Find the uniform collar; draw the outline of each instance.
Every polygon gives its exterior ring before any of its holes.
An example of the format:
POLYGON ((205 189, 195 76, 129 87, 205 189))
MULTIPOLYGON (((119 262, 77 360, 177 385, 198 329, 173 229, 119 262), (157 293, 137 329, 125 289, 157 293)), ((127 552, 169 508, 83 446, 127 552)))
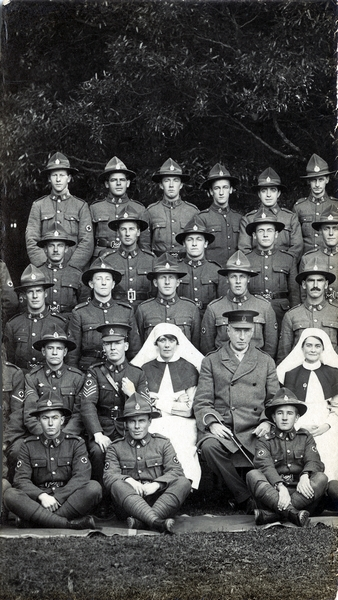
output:
POLYGON ((200 260, 189 259, 188 257, 185 257, 184 260, 185 263, 190 266, 195 267, 201 266, 206 263, 206 259, 204 258, 200 260))
POLYGON ((319 198, 314 197, 311 193, 307 199, 313 203, 323 203, 326 201, 330 201, 330 198, 326 192, 327 191, 325 191, 323 196, 319 198))
POLYGON ((114 196, 111 192, 109 192, 107 198, 106 196, 106 201, 112 204, 118 205, 121 204, 129 202, 129 198, 127 194, 125 193, 123 196, 119 197, 114 196))
POLYGON ((57 378, 59 379, 65 372, 66 370, 66 365, 63 363, 60 369, 55 370, 50 368, 46 363, 44 366, 44 371, 46 376, 50 376, 53 375, 57 378))
POLYGON ((71 197, 69 190, 68 190, 61 194, 57 194, 51 193, 50 196, 51 200, 55 201, 59 200, 64 201, 71 197))
POLYGON ((162 197, 162 201, 161 201, 164 206, 172 208, 176 208, 178 206, 182 203, 182 199, 181 198, 177 198, 179 199, 173 201, 169 201, 163 198, 162 197))
POLYGON ((294 428, 290 431, 281 431, 275 426, 274 432, 276 437, 279 439, 285 440, 287 441, 292 440, 296 437, 297 433, 295 429, 294 428))
POLYGON ((43 434, 40 434, 39 438, 44 446, 47 447, 58 447, 64 439, 65 438, 65 434, 61 431, 60 435, 56 438, 54 439, 50 439, 46 438, 43 434))
POLYGON ((237 296, 232 293, 231 290, 228 290, 227 294, 228 298, 231 302, 237 303, 241 303, 247 301, 249 298, 249 292, 247 292, 244 294, 240 296, 237 296))
POLYGON ((145 446, 149 443, 151 439, 151 436, 148 431, 147 435, 144 438, 140 440, 136 440, 132 438, 129 432, 126 435, 126 439, 130 446, 133 447, 137 447, 138 445, 145 446))
POLYGON ((63 269, 64 267, 64 261, 58 264, 50 263, 52 262, 48 261, 46 263, 46 267, 49 269, 56 270, 63 269))
POLYGON ((138 251, 139 250, 135 249, 131 251, 123 250, 120 246, 118 251, 123 258, 134 258, 138 255, 138 251))
POLYGON ((230 210, 229 205, 227 207, 223 208, 217 205, 213 202, 210 207, 211 210, 217 213, 225 215, 229 213, 230 210))
POLYGON ((319 304, 315 305, 313 305, 310 303, 308 299, 307 298, 304 302, 305 307, 309 310, 312 311, 321 311, 325 307, 327 303, 326 300, 323 300, 323 302, 319 304))
POLYGON ((45 317, 49 312, 49 308, 50 307, 46 306, 43 312, 35 314, 31 313, 27 310, 27 317, 30 319, 41 319, 45 317))
POLYGON ((174 298, 169 299, 161 298, 158 296, 157 295, 155 299, 159 304, 164 305, 169 305, 167 304, 173 305, 179 301, 180 297, 176 294, 174 298))
POLYGON ((269 213, 275 215, 277 215, 280 210, 281 210, 280 207, 277 202, 273 207, 267 207, 261 203, 260 208, 259 210, 264 212, 265 213, 269 213))
POLYGON ((124 370, 126 366, 126 361, 123 362, 123 363, 116 365, 107 360, 106 363, 105 363, 108 370, 113 373, 118 373, 124 370))
POLYGON ((255 247, 255 253, 260 256, 264 256, 267 257, 272 255, 275 254, 276 250, 276 246, 271 249, 266 250, 262 250, 257 247, 255 247))
POLYGON ((323 253, 324 253, 329 256, 337 254, 338 250, 338 246, 330 247, 329 249, 326 245, 324 249, 323 247, 323 253))
POLYGON ((94 297, 91 301, 94 306, 97 307, 105 309, 105 308, 109 308, 113 305, 113 301, 111 298, 108 302, 104 303, 99 301, 94 297))

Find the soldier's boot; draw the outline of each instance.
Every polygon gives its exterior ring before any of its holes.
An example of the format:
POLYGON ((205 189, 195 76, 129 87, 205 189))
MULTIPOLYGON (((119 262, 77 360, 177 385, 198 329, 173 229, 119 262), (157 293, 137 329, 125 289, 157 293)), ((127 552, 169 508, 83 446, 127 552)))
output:
POLYGON ((153 527, 153 526, 157 519, 157 515, 153 510, 142 497, 135 494, 133 494, 126 497, 123 501, 122 509, 129 515, 146 524, 152 529, 157 527, 153 527))
POLYGON ((4 498, 4 501, 7 508, 25 522, 33 523, 41 527, 48 528, 68 528, 69 522, 65 517, 61 517, 39 505, 37 502, 28 497, 25 493, 20 490, 11 488, 6 491, 4 498))
POLYGON ((308 526, 309 522, 310 513, 308 511, 304 510, 298 510, 294 507, 290 504, 286 510, 287 514, 287 519, 292 523, 298 526, 299 527, 304 527, 308 526))
POLYGON ((280 516, 276 513, 261 509, 255 509, 254 512, 255 521, 256 525, 262 525, 274 523, 278 522, 280 520, 280 516))
POLYGON ((177 497, 173 494, 169 493, 163 493, 155 502, 152 507, 153 510, 156 514, 158 518, 164 520, 169 517, 175 514, 180 507, 180 502, 177 497))
POLYGON ((278 506, 279 494, 277 490, 270 483, 260 480, 256 481, 253 487, 251 484, 250 477, 250 471, 247 476, 247 480, 248 486, 258 503, 265 507, 269 508, 273 513, 278 513, 278 506))
POLYGON ((98 505, 102 497, 102 490, 101 485, 96 481, 92 480, 74 492, 61 506, 55 513, 59 516, 65 517, 69 520, 76 519, 92 512, 94 508, 98 505))
POLYGON ((296 490, 292 495, 292 504, 296 509, 301 510, 306 509, 310 514, 313 514, 325 493, 327 486, 327 477, 324 473, 318 472, 311 475, 310 481, 314 494, 313 498, 310 500, 296 490))

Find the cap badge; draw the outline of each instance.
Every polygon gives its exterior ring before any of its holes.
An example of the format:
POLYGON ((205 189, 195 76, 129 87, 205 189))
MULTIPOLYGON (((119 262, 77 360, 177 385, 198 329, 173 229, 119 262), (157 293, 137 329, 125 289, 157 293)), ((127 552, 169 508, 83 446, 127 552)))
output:
POLYGON ((115 331, 112 327, 109 331, 109 334, 112 335, 116 332, 115 331))
POLYGON ((33 273, 31 275, 31 279, 34 280, 38 277, 33 273))
POLYGON ((116 167, 116 169, 120 169, 121 167, 120 163, 117 162, 116 167))
POLYGON ((137 402, 135 405, 135 410, 140 410, 140 406, 137 402))
POLYGON ((55 331, 53 335, 54 338, 58 338, 59 336, 57 332, 55 331))
POLYGON ((46 406, 52 406, 52 401, 51 400, 47 400, 46 404, 48 405, 46 406))
POLYGON ((170 264, 168 262, 165 264, 165 268, 168 269, 170 268, 170 264))
POLYGON ((332 217, 334 216, 330 214, 328 217, 328 220, 333 220, 334 217, 332 217))
POLYGON ((289 397, 286 395, 285 394, 283 399, 286 403, 287 402, 289 401, 289 397))
POLYGON ((60 159, 57 158, 55 161, 55 164, 60 164, 60 159))
POLYGON ((123 215, 124 218, 128 218, 128 216, 129 216, 127 212, 126 211, 123 215))
POLYGON ((314 168, 314 172, 319 172, 320 170, 320 168, 317 164, 314 168))
POLYGON ((221 176, 223 176, 223 172, 221 169, 219 172, 220 177, 221 176))
POLYGON ((170 171, 174 171, 175 169, 174 165, 170 165, 169 169, 170 171))
POLYGON ((240 266, 241 264, 241 260, 239 259, 238 258, 235 262, 236 265, 240 266))
POLYGON ((267 215, 263 212, 262 214, 262 218, 266 218, 267 215))
POLYGON ((60 234, 56 229, 54 232, 54 236, 56 237, 60 235, 60 234))
POLYGON ((268 176, 266 179, 266 180, 269 184, 271 182, 271 178, 268 176))
POLYGON ((194 231, 197 231, 198 228, 197 225, 194 225, 193 228, 194 231))
POLYGON ((313 270, 316 270, 314 271, 318 270, 318 266, 316 265, 314 265, 313 270))
POLYGON ((242 321, 244 322, 248 321, 247 320, 246 316, 242 316, 242 321))

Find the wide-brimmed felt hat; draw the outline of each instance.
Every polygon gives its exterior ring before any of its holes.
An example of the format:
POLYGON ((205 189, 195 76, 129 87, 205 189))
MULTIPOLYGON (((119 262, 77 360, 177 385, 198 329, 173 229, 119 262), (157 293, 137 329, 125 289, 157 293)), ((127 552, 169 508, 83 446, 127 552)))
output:
POLYGON ((269 167, 263 171, 258 177, 257 183, 251 188, 256 191, 263 187, 276 187, 286 189, 285 185, 281 183, 280 177, 275 170, 269 167))
POLYGON ((129 418, 136 416, 145 415, 149 415, 152 419, 161 417, 162 416, 161 412, 152 405, 150 398, 144 395, 135 392, 126 400, 123 413, 123 416, 117 417, 116 420, 119 421, 124 421, 129 418))
POLYGON ((267 215, 263 211, 260 216, 256 216, 253 222, 247 224, 246 229, 247 235, 251 235, 255 232, 258 225, 263 224, 273 224, 275 228, 278 232, 282 231, 285 227, 284 223, 278 221, 274 215, 267 215))
POLYGON ((34 287, 42 287, 46 289, 53 287, 54 284, 46 281, 46 278, 43 272, 33 265, 29 264, 24 271, 21 276, 20 281, 20 286, 14 287, 15 291, 19 293, 24 292, 27 288, 34 287))
POLYGON ((301 284, 308 276, 316 274, 324 276, 326 280, 328 280, 329 284, 333 283, 336 279, 336 276, 328 271, 327 270, 327 266, 320 262, 320 258, 313 256, 306 257, 304 254, 304 259, 303 270, 297 274, 296 279, 297 283, 301 284))
POLYGON ((53 224, 51 228, 48 229, 41 239, 37 242, 37 246, 41 247, 41 248, 45 246, 48 242, 55 241, 63 242, 69 246, 73 246, 76 245, 76 242, 72 236, 66 232, 62 225, 58 224, 53 224))
POLYGON ((122 339, 126 339, 130 330, 131 330, 131 326, 125 323, 108 323, 99 326, 95 329, 100 332, 102 336, 102 341, 117 341, 122 339))
POLYGON ((63 153, 57 152, 50 157, 47 163, 46 168, 41 171, 44 172, 49 172, 54 170, 65 169, 70 173, 79 173, 78 169, 70 166, 70 163, 67 157, 63 153))
POLYGON ((256 311, 250 310, 235 310, 231 311, 227 311, 222 314, 228 319, 228 323, 234 326, 238 325, 237 326, 241 328, 252 328, 254 321, 254 317, 256 317, 260 314, 256 311))
POLYGON ((320 176, 326 176, 335 172, 329 170, 328 164, 326 161, 316 154, 313 154, 310 159, 306 167, 307 174, 304 176, 299 176, 303 179, 311 179, 316 178, 320 176))
POLYGON ((320 217, 318 221, 315 221, 311 224, 313 229, 317 230, 318 231, 320 230, 322 225, 329 225, 338 224, 338 207, 332 204, 332 205, 327 207, 323 212, 320 217))
POLYGON ((197 216, 194 216, 187 224, 182 232, 175 236, 176 241, 181 245, 183 245, 185 239, 188 235, 193 234, 201 234, 204 236, 205 240, 211 243, 214 241, 215 237, 212 233, 210 233, 202 221, 199 220, 197 216))
POLYGON ((164 274, 175 274, 180 279, 187 275, 187 272, 181 270, 182 268, 174 257, 168 253, 161 254, 161 256, 154 260, 153 266, 153 270, 147 274, 147 278, 151 281, 159 275, 164 274))
POLYGON ((121 281, 122 277, 121 273, 115 270, 109 265, 99 256, 92 264, 89 269, 85 271, 82 275, 82 282, 88 286, 89 282, 93 277, 95 273, 103 272, 107 272, 111 274, 115 283, 117 284, 121 281))
POLYGON ((42 332, 42 337, 38 340, 33 343, 34 348, 39 351, 49 342, 62 342, 67 347, 69 351, 76 349, 76 343, 68 337, 64 330, 57 324, 53 324, 42 332))
POLYGON ((65 407, 63 403, 62 398, 52 391, 48 391, 41 395, 37 402, 36 410, 31 413, 32 416, 37 416, 44 412, 52 410, 59 410, 63 412, 64 416, 71 416, 72 411, 65 407))
POLYGON ((293 392, 289 389, 285 387, 281 387, 277 392, 274 397, 270 400, 265 407, 265 412, 266 416, 270 421, 276 409, 280 406, 286 405, 295 406, 298 410, 300 416, 304 415, 307 410, 307 406, 304 401, 299 400, 293 392))
POLYGON ((118 172, 124 173, 128 179, 132 180, 136 177, 136 173, 128 169, 126 166, 118 157, 114 156, 106 165, 103 172, 99 174, 98 178, 101 182, 107 179, 111 173, 118 172))
POLYGON ((137 223, 138 228, 142 231, 144 231, 148 228, 148 224, 144 219, 140 219, 139 215, 136 211, 131 205, 127 205, 116 217, 114 220, 108 222, 108 227, 112 230, 117 231, 121 223, 128 222, 132 221, 137 223))
POLYGON ((154 182, 161 182, 162 178, 166 176, 176 177, 180 177, 183 183, 187 182, 191 178, 187 173, 183 173, 182 168, 173 159, 169 158, 169 159, 165 161, 158 171, 151 177, 154 182))
POLYGON ((232 176, 227 168, 220 163, 216 163, 211 169, 208 174, 207 179, 200 184, 200 189, 204 189, 209 190, 210 186, 215 180, 224 179, 229 180, 231 186, 235 185, 239 183, 239 178, 232 176))
POLYGON ((255 277, 259 273, 253 270, 249 261, 246 256, 239 249, 230 257, 226 263, 225 268, 218 270, 219 275, 227 275, 231 272, 241 272, 255 277))

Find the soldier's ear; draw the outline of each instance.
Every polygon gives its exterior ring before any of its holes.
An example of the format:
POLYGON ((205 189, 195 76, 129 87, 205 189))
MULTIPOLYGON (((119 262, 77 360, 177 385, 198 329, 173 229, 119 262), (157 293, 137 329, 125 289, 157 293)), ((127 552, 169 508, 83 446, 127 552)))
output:
POLYGON ((278 189, 277 196, 277 198, 279 198, 281 194, 281 189, 278 189))
POLYGON ((61 424, 62 425, 63 425, 65 421, 65 417, 63 414, 61 417, 61 422, 60 420, 61 424))
POLYGON ((106 179, 104 182, 105 187, 108 189, 109 187, 109 181, 106 179))
POLYGON ((257 239, 256 232, 253 232, 252 235, 253 239, 256 240, 257 239))
POLYGON ((45 346, 42 346, 41 351, 42 354, 45 358, 46 355, 45 346))
POLYGON ((128 178, 126 187, 129 188, 131 182, 128 178))
POLYGON ((124 346, 125 351, 126 353, 129 348, 129 342, 125 341, 124 346))
POLYGON ((302 289, 306 289, 306 282, 303 280, 301 283, 301 285, 302 289))

